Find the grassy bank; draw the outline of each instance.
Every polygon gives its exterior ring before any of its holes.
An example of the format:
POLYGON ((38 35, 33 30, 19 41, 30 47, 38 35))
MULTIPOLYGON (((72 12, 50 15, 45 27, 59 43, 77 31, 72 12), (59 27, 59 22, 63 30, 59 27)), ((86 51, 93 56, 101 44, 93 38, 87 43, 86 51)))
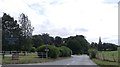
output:
POLYGON ((101 67, 120 67, 120 66, 118 66, 120 63, 118 60, 120 60, 120 49, 117 50, 119 51, 105 51, 97 52, 97 56, 96 54, 97 58, 92 59, 93 61, 94 62, 101 67))
POLYGON ((3 58, 3 64, 11 64, 15 62, 17 64, 24 64, 33 63, 37 63, 48 62, 52 61, 59 60, 66 58, 70 58, 68 57, 63 57, 55 59, 49 58, 39 58, 37 55, 37 53, 29 53, 25 56, 22 54, 20 54, 19 59, 18 61, 13 61, 12 58, 13 57, 7 56, 6 55, 4 60, 3 58))
POLYGON ((93 63, 94 62, 101 67, 118 67, 118 63, 116 62, 103 61, 101 60, 96 59, 92 59, 93 63))
POLYGON ((118 51, 99 51, 101 52, 97 52, 96 58, 102 60, 107 61, 118 62, 118 51))

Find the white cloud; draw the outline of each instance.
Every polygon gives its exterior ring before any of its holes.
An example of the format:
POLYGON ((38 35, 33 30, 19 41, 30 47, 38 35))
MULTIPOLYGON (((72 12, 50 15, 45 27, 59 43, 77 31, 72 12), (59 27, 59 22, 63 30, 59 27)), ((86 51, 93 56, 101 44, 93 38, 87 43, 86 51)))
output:
MULTIPOLYGON (((81 34, 85 35, 89 42, 94 41, 98 42, 98 39, 100 35, 103 39, 103 41, 107 41, 108 42, 110 41, 114 43, 117 43, 117 37, 112 35, 118 35, 118 16, 117 7, 117 3, 110 4, 104 2, 108 2, 110 1, 104 0, 0 0, 0 13, 3 12, 9 13, 12 16, 17 18, 21 12, 27 14, 32 23, 33 26, 35 27, 34 34, 37 34, 47 32, 51 35, 55 36, 60 35, 58 36, 66 37, 72 35, 81 34), (108 41, 105 39, 103 38, 109 38, 108 41), (114 37, 111 37, 112 36, 114 37), (112 41, 113 40, 115 41, 112 41)), ((115 2, 111 0, 110 2, 111 2, 115 2)))

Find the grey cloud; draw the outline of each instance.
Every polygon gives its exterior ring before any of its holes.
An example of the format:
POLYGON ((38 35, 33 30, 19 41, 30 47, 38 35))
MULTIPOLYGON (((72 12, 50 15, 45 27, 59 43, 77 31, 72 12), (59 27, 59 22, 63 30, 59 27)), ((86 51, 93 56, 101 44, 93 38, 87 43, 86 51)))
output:
POLYGON ((58 28, 50 27, 49 25, 43 26, 45 25, 39 25, 37 26, 36 27, 36 28, 34 32, 35 33, 39 34, 43 33, 47 33, 54 36, 58 36, 56 35, 64 37, 70 35, 69 29, 68 31, 66 28, 58 28))
POLYGON ((45 10, 44 5, 40 5, 39 3, 28 4, 26 3, 28 6, 30 8, 35 11, 36 11, 36 13, 41 15, 45 15, 44 11, 45 13, 45 10))
POLYGON ((69 30, 68 29, 63 27, 59 28, 55 28, 55 26, 51 24, 51 23, 46 21, 45 23, 44 21, 44 23, 40 25, 35 25, 35 27, 34 25, 35 29, 33 33, 33 35, 36 34, 47 33, 54 36, 58 36, 65 37, 71 34, 69 30))
POLYGON ((65 37, 71 34, 70 31, 66 28, 56 28, 58 29, 54 29, 50 30, 51 35, 58 35, 64 37, 65 37))
POLYGON ((76 28, 75 31, 80 32, 88 32, 88 29, 82 28, 76 28))
POLYGON ((110 35, 112 36, 102 38, 103 41, 106 42, 113 43, 118 45, 118 35, 110 35))
POLYGON ((53 5, 57 5, 62 4, 62 0, 52 0, 49 2, 48 0, 48 4, 46 1, 40 2, 42 3, 37 3, 29 4, 25 2, 23 2, 29 6, 27 7, 29 7, 34 10, 37 11, 35 12, 41 15, 45 15, 45 8, 46 10, 45 6, 46 4, 53 5))

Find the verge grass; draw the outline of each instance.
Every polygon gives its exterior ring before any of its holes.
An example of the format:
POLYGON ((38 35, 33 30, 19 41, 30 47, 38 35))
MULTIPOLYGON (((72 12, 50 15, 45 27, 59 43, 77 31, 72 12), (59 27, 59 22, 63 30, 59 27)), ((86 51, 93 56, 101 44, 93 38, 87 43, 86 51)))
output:
POLYGON ((5 64, 13 64, 13 62, 15 62, 15 64, 24 64, 37 63, 50 62, 63 59, 68 58, 70 57, 61 57, 56 59, 50 58, 39 58, 37 55, 37 53, 28 53, 25 57, 23 53, 20 53, 19 56, 19 60, 17 61, 18 60, 14 61, 12 59, 13 58, 9 56, 5 56, 5 60, 4 58, 2 63, 5 64))

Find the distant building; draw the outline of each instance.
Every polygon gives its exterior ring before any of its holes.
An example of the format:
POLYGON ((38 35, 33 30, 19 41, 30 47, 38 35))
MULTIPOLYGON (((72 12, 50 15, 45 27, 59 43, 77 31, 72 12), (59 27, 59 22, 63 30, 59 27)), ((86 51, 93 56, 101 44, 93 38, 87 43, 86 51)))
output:
POLYGON ((102 44, 101 37, 99 37, 99 41, 98 44, 101 45, 102 44))

